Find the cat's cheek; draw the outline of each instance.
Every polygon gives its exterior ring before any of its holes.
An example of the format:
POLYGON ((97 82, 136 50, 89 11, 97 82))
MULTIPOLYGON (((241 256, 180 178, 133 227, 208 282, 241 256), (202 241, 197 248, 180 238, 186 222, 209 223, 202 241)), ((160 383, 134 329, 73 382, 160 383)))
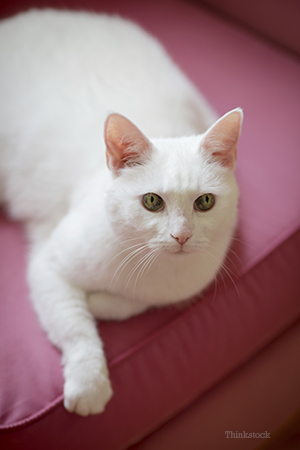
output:
POLYGON ((125 239, 131 239, 138 238, 143 236, 143 228, 142 224, 143 222, 139 216, 130 207, 130 205, 126 205, 121 208, 117 205, 111 205, 107 212, 107 217, 112 230, 116 236, 121 237, 125 239))
POLYGON ((131 235, 131 237, 145 237, 150 238, 152 234, 151 230, 156 229, 158 224, 156 213, 152 213, 146 210, 142 205, 139 197, 129 192, 128 189, 122 189, 122 185, 120 183, 113 192, 107 194, 106 211, 109 222, 116 235, 131 235))

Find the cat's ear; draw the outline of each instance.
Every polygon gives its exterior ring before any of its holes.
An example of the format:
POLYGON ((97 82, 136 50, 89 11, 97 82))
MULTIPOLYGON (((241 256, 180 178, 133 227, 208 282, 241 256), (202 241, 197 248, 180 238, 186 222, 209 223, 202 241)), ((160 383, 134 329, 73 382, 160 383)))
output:
POLYGON ((202 148, 208 153, 211 162, 215 162, 231 170, 234 170, 237 157, 237 146, 240 135, 243 119, 243 114, 242 109, 238 108, 229 112, 223 116, 212 126, 207 130, 201 143, 202 148))
POLYGON ((133 123, 125 117, 116 113, 112 113, 106 118, 104 133, 106 148, 106 158, 108 167, 116 174, 126 165, 130 165, 141 164, 145 159, 151 148, 151 143, 133 123))

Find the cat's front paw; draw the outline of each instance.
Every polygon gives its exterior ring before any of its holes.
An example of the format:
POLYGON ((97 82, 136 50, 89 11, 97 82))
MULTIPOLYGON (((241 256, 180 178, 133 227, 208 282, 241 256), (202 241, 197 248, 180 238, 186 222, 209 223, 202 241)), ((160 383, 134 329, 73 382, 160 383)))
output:
POLYGON ((64 387, 64 407, 70 412, 74 412, 82 416, 86 416, 92 414, 97 414, 103 412, 107 403, 110 399, 113 393, 107 371, 106 367, 99 370, 99 365, 95 364, 93 368, 91 364, 84 364, 82 363, 76 367, 73 367, 73 373, 68 372, 64 387))

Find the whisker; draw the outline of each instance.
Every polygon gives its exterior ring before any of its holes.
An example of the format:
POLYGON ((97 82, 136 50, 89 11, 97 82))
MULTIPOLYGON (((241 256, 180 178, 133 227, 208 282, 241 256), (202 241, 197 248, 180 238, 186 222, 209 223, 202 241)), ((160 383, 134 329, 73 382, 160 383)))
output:
MULTIPOLYGON (((219 283, 218 279, 216 275, 214 275, 214 296, 212 301, 211 304, 213 304, 215 300, 216 296, 219 283)), ((209 256, 204 254, 203 253, 203 257, 205 261, 205 264, 208 264, 209 262, 208 258, 205 256, 209 256)), ((224 279, 223 282, 224 284, 224 279)))
POLYGON ((111 288, 112 284, 114 281, 117 282, 121 274, 125 268, 131 261, 132 260, 141 253, 149 246, 147 245, 143 245, 143 246, 139 248, 132 251, 129 255, 125 256, 119 264, 110 282, 109 289, 111 288), (117 277, 117 279, 115 281, 116 275, 117 277))
POLYGON ((144 276, 144 272, 146 276, 147 272, 148 273, 155 260, 155 259, 162 253, 157 250, 153 250, 152 253, 153 256, 149 260, 145 265, 141 275, 141 277, 144 276))
POLYGON ((135 293, 138 280, 143 277, 146 268, 148 265, 148 271, 151 266, 158 255, 157 251, 156 250, 152 250, 141 260, 142 266, 137 274, 133 289, 133 300, 135 297, 135 293))
MULTIPOLYGON (((228 253, 231 252, 236 258, 241 267, 243 266, 243 263, 241 259, 237 253, 233 249, 229 247, 227 250, 226 258, 231 262, 237 272, 239 271, 235 263, 232 258, 231 259, 228 253)), ((223 248, 223 245, 215 242, 214 245, 216 247, 223 248)))
POLYGON ((258 251, 258 248, 257 247, 253 247, 253 246, 249 244, 245 241, 241 239, 236 237, 232 237, 232 240, 240 243, 248 247, 253 250, 258 251))
POLYGON ((142 257, 143 258, 139 260, 132 269, 130 273, 127 278, 127 282, 126 283, 124 291, 125 290, 126 290, 134 274, 143 263, 149 256, 149 251, 147 254, 142 257))
MULTIPOLYGON (((234 271, 230 269, 226 264, 222 262, 223 263, 220 263, 222 267, 226 267, 226 268, 233 276, 238 277, 236 273, 232 272, 234 271)), ((214 260, 214 261, 218 262, 218 261, 208 249, 205 249, 210 255, 214 260)), ((228 258, 234 266, 234 267, 238 272, 238 270, 235 265, 233 261, 232 261, 230 257, 229 259, 227 254, 226 257, 227 258, 228 258)))
POLYGON ((133 245, 129 247, 127 247, 118 253, 112 258, 108 261, 107 265, 111 264, 113 260, 114 260, 123 253, 128 251, 136 247, 142 245, 139 243, 134 245, 133 245))
MULTIPOLYGON (((241 267, 243 266, 243 262, 242 261, 238 254, 233 250, 230 248, 228 248, 228 252, 231 252, 237 259, 241 267)), ((228 256, 228 253, 226 257, 231 261, 231 262, 234 266, 237 271, 238 271, 238 270, 235 264, 232 259, 228 256)))
POLYGON ((221 266, 222 268, 230 279, 232 283, 234 286, 239 298, 240 298, 240 294, 238 290, 237 286, 233 278, 230 273, 230 272, 234 275, 235 275, 225 264, 221 263, 221 266))
MULTIPOLYGON (((225 272, 231 281, 234 286, 237 293, 240 299, 240 294, 238 290, 237 286, 232 276, 232 275, 235 276, 237 275, 229 269, 222 261, 220 264, 220 266, 225 272)), ((205 249, 207 254, 214 260, 217 261, 217 259, 206 249, 205 249)), ((222 272, 219 272, 219 273, 223 280, 224 286, 225 288, 226 284, 224 280, 222 272)))

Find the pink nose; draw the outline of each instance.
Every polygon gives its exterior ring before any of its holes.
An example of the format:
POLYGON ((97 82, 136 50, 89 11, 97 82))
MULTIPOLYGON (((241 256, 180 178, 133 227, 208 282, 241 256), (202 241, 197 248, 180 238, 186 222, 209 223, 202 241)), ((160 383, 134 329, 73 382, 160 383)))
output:
POLYGON ((183 246, 186 242, 191 236, 191 234, 187 234, 181 233, 183 234, 178 234, 178 236, 175 236, 171 234, 171 237, 177 240, 180 245, 183 246))

